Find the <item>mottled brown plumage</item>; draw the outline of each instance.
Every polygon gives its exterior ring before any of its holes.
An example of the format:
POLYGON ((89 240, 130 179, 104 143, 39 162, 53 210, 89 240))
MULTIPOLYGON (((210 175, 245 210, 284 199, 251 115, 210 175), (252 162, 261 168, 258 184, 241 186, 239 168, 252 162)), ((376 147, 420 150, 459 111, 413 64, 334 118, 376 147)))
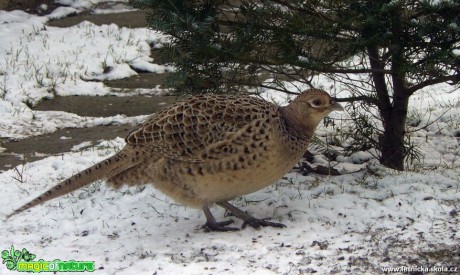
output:
POLYGON ((227 226, 229 222, 217 223, 208 208, 215 203, 232 212, 253 227, 266 226, 284 226, 280 224, 257 219, 226 202, 238 196, 254 192, 278 180, 296 164, 306 150, 315 129, 320 121, 332 111, 343 109, 323 90, 310 89, 302 93, 286 107, 280 107, 255 97, 231 95, 207 95, 195 96, 166 108, 154 114, 126 137, 126 146, 117 154, 64 181, 29 203, 11 213, 7 218, 53 198, 63 195, 99 179, 107 179, 107 183, 117 188, 125 184, 130 185, 151 184, 175 200, 182 204, 203 209, 207 219, 206 228, 210 230, 236 230, 227 226))

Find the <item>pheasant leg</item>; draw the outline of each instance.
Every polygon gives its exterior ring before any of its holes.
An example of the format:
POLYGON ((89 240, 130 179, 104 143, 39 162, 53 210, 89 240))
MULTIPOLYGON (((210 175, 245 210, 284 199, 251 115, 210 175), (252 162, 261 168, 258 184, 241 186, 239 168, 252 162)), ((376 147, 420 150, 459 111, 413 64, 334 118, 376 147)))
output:
POLYGON ((206 217, 207 221, 202 227, 204 230, 208 232, 213 231, 238 231, 239 229, 234 227, 230 227, 226 226, 234 222, 232 221, 234 220, 229 220, 221 222, 217 222, 209 209, 209 207, 205 205, 203 208, 203 211, 206 217))
POLYGON ((280 223, 270 222, 267 220, 271 218, 258 219, 227 202, 218 202, 217 204, 232 213, 236 215, 236 216, 244 221, 242 228, 245 228, 247 224, 248 225, 256 229, 258 229, 262 226, 268 226, 281 228, 286 227, 285 225, 280 223))

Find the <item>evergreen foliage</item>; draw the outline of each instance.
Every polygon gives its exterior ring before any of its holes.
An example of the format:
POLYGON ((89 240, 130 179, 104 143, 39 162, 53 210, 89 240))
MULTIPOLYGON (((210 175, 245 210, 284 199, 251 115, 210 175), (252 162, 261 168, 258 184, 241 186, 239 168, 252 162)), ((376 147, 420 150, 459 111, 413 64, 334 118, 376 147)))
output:
POLYGON ((312 73, 325 73, 343 83, 347 83, 356 96, 347 100, 359 100, 363 108, 377 108, 383 126, 375 131, 380 133, 373 137, 381 152, 381 162, 389 167, 400 170, 404 169, 404 157, 409 154, 404 145, 405 126, 409 97, 420 89, 429 85, 445 82, 455 84, 460 83, 460 0, 385 0, 374 1, 366 0, 260 0, 256 1, 234 0, 203 0, 199 1, 173 0, 132 0, 134 7, 151 10, 148 20, 150 26, 172 36, 171 43, 165 47, 165 53, 177 68, 177 72, 170 80, 170 84, 180 92, 190 94, 210 92, 247 92, 248 87, 272 87, 286 92, 285 82, 296 80, 309 84, 312 73), (366 74, 373 89, 364 91, 353 78, 352 74, 366 74))

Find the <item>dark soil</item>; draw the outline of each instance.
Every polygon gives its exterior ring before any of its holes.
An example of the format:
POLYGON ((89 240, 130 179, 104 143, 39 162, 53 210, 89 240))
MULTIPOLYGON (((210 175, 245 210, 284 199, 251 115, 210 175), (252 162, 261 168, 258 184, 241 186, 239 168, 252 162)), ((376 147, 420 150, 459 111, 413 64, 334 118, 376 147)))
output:
POLYGON ((155 74, 157 73, 141 73, 143 74, 136 75, 125 79, 113 80, 104 82, 105 85, 112 88, 132 89, 139 88, 155 88, 158 84, 160 88, 164 88, 164 82, 170 73, 155 74))
POLYGON ((155 113, 162 108, 175 102, 177 97, 171 96, 128 96, 124 97, 108 96, 101 97, 85 96, 70 96, 66 97, 57 97, 53 99, 40 102, 33 110, 43 110, 64 111, 76 114, 80 116, 102 117, 113 116, 120 114, 128 116, 135 116, 155 113))
POLYGON ((7 150, 0 155, 0 171, 2 171, 10 169, 17 165, 41 159, 49 155, 59 155, 60 153, 70 151, 72 147, 86 141, 96 142, 103 139, 109 140, 118 137, 125 137, 134 126, 132 125, 114 125, 110 126, 101 126, 89 128, 74 128, 58 130, 50 134, 43 135, 15 141, 11 141, 1 144, 7 150), (61 139, 61 137, 66 137, 66 139, 61 139))
POLYGON ((109 14, 79 14, 56 20, 50 22, 46 25, 57 27, 70 27, 78 24, 84 21, 88 21, 93 23, 99 25, 114 23, 120 27, 135 28, 143 28, 147 27, 146 15, 146 11, 131 11, 129 12, 125 12, 109 14))

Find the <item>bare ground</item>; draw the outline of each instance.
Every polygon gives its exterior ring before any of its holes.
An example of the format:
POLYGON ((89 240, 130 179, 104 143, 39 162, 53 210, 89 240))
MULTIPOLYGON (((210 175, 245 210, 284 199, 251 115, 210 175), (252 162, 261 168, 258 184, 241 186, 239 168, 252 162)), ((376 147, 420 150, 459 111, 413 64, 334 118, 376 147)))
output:
POLYGON ((143 28, 147 27, 147 22, 145 18, 147 12, 143 11, 132 11, 128 12, 125 12, 109 14, 81 14, 75 15, 60 19, 52 21, 48 23, 49 26, 60 27, 70 27, 74 25, 78 24, 84 21, 88 21, 93 23, 99 25, 114 23, 121 27, 134 28, 143 28))
POLYGON ((177 97, 171 96, 126 96, 122 97, 112 96, 95 97, 91 96, 70 96, 68 97, 57 97, 53 99, 40 102, 34 109, 44 111, 48 110, 59 111, 64 111, 76 114, 80 116, 103 117, 114 116, 120 114, 128 116, 137 116, 155 113, 162 108, 175 102, 177 97))

